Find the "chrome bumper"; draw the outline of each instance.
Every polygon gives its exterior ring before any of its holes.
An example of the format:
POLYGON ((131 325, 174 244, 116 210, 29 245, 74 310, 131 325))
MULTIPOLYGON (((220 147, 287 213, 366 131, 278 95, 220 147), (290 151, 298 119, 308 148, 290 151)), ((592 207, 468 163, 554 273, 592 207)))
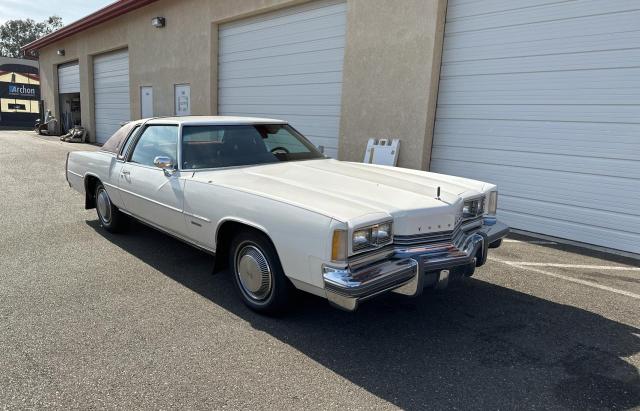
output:
POLYGON ((457 269, 472 268, 485 264, 490 244, 499 245, 500 240, 509 233, 509 227, 493 219, 485 219, 482 226, 470 230, 454 241, 449 241, 393 248, 386 257, 371 264, 356 266, 351 265, 341 268, 324 266, 324 285, 328 300, 334 305, 349 311, 355 310, 359 302, 389 291, 409 296, 418 296, 425 287, 445 288, 448 284, 451 275, 457 269))

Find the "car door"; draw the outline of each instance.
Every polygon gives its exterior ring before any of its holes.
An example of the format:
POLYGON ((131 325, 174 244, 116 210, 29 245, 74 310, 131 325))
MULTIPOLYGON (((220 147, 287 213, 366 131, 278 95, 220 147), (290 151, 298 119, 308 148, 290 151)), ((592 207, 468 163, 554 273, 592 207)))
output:
POLYGON ((171 233, 181 236, 185 235, 185 221, 183 213, 184 199, 184 180, 177 169, 177 152, 179 129, 178 125, 152 124, 144 127, 120 172, 119 187, 125 210, 144 221, 152 224, 171 233), (176 166, 174 170, 168 171, 157 167, 154 163, 155 157, 169 157, 176 166))

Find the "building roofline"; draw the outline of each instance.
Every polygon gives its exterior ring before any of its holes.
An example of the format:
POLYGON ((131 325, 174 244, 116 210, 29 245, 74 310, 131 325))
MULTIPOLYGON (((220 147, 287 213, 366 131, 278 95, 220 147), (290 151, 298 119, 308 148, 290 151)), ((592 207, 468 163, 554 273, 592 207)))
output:
POLYGON ((36 40, 21 47, 21 50, 25 51, 38 50, 46 46, 95 26, 142 7, 154 2, 158 0, 118 0, 89 15, 47 35, 36 40))

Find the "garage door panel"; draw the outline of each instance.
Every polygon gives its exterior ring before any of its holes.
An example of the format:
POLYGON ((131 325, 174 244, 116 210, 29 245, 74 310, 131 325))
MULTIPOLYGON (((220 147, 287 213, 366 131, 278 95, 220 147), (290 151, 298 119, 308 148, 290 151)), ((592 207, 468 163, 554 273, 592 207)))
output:
POLYGON ((640 236, 632 233, 622 231, 591 226, 588 224, 580 224, 559 220, 505 211, 501 216, 504 221, 512 226, 519 225, 521 229, 533 232, 561 238, 567 238, 586 243, 636 253, 640 253, 640 236))
POLYGON ((454 146, 440 146, 433 147, 432 159, 446 159, 473 162, 479 159, 490 157, 492 164, 505 166, 537 168, 586 174, 596 174, 605 176, 625 178, 629 176, 640 176, 640 162, 632 160, 618 160, 613 162, 608 158, 577 156, 569 154, 545 153, 535 153, 516 150, 507 150, 503 148, 474 148, 454 146))
POLYGON ((478 159, 474 162, 470 162, 447 159, 437 158, 433 160, 435 171, 458 176, 475 179, 481 179, 488 177, 489 182, 498 183, 507 195, 529 198, 553 198, 557 201, 567 204, 583 206, 589 203, 589 207, 626 213, 640 200, 640 193, 637 189, 637 183, 632 176, 627 178, 595 175, 542 169, 533 167, 515 166, 509 166, 490 163, 488 159, 478 159), (566 199, 561 202, 557 199, 566 199))
POLYGON ((447 21, 452 21, 466 17, 476 16, 523 9, 543 6, 548 5, 557 5, 559 0, 490 0, 482 1, 448 0, 447 21))
MULTIPOLYGON (((601 123, 591 122, 576 123, 568 122, 547 122, 543 131, 538 123, 529 121, 505 120, 497 121, 490 119, 437 119, 436 124, 436 130, 438 134, 445 133, 451 136, 446 140, 442 139, 442 144, 453 145, 457 139, 470 135, 490 137, 478 140, 487 145, 497 144, 491 137, 516 137, 521 138, 522 149, 537 148, 541 140, 543 144, 551 144, 555 141, 559 144, 571 144, 578 149, 584 144, 595 144, 601 147, 619 148, 618 153, 624 156, 637 154, 635 152, 629 153, 629 148, 639 149, 640 140, 636 137, 640 134, 640 124, 601 123), (526 144, 534 140, 536 144, 526 144)), ((435 145, 441 144, 438 140, 435 145)))
POLYGON ((609 147, 606 143, 584 143, 578 146, 570 142, 562 142, 552 139, 539 139, 534 147, 525 143, 521 137, 499 137, 488 134, 477 133, 464 135, 441 133, 441 138, 447 142, 433 147, 434 154, 438 148, 447 148, 454 150, 461 148, 492 150, 502 150, 515 152, 574 156, 588 158, 600 158, 604 162, 614 159, 626 160, 633 162, 640 161, 640 150, 637 144, 617 144, 613 147, 609 147))
POLYGON ((281 27, 292 23, 310 21, 324 16, 337 15, 342 18, 346 11, 346 3, 339 1, 320 2, 310 3, 293 8, 277 11, 279 12, 266 14, 250 19, 240 20, 226 24, 219 36, 223 38, 234 36, 243 33, 260 31, 274 27, 281 27))
MULTIPOLYGON (((280 105, 282 102, 282 96, 239 96, 237 97, 226 97, 226 104, 231 105, 250 105, 254 104, 265 105, 280 105)), ((317 106, 318 96, 303 95, 301 96, 287 96, 287 103, 291 105, 300 106, 317 106)), ((332 106, 337 107, 339 113, 341 98, 340 100, 340 95, 335 95, 331 96, 321 96, 324 98, 323 103, 332 106)))
POLYGON ((447 33, 475 31, 517 26, 535 26, 531 29, 537 29, 537 25, 560 24, 565 21, 578 20, 583 19, 589 21, 595 21, 598 25, 602 20, 602 16, 623 11, 629 12, 640 11, 638 4, 635 0, 576 0, 574 1, 559 1, 554 4, 547 4, 536 7, 527 7, 522 2, 523 7, 516 8, 512 6, 507 10, 491 13, 478 14, 462 18, 451 19, 447 25, 447 33))
MULTIPOLYGON (((561 42, 555 38, 522 42, 495 44, 485 44, 480 46, 460 48, 455 55, 449 54, 443 62, 448 63, 460 61, 509 58, 541 55, 603 51, 611 50, 611 44, 616 44, 618 49, 631 49, 640 44, 640 31, 608 34, 601 34, 586 36, 582 35, 563 38, 561 42)), ((455 48, 455 42, 450 42, 450 46, 455 48)), ((458 44, 464 40, 457 39, 458 44)))
POLYGON ((129 72, 129 61, 127 49, 115 52, 95 56, 93 69, 94 83, 94 102, 96 129, 96 139, 98 143, 103 143, 119 128, 122 123, 130 120, 130 95, 129 72))
MULTIPOLYGON (((293 85, 281 85, 277 87, 277 93, 275 95, 288 98, 298 96, 312 96, 320 98, 328 98, 341 95, 342 83, 333 83, 323 84, 323 87, 319 87, 315 84, 303 85, 299 84, 293 85)), ((227 87, 219 89, 219 97, 224 99, 238 97, 249 97, 254 96, 259 97, 274 96, 273 86, 265 87, 227 87)))
POLYGON ((633 105, 627 106, 585 105, 512 105, 508 104, 482 105, 466 105, 438 105, 438 119, 479 119, 510 120, 522 120, 546 122, 552 121, 575 122, 627 123, 640 124, 640 106, 633 105))
POLYGON ((255 77, 236 79, 232 79, 222 80, 223 88, 232 87, 260 87, 286 85, 312 85, 310 84, 321 85, 331 83, 341 83, 342 79, 342 71, 330 71, 332 72, 313 73, 293 74, 281 76, 259 77, 255 77))
MULTIPOLYGON (((483 180, 497 184, 500 192, 506 196, 510 196, 543 201, 548 198, 553 202, 579 208, 588 208, 607 211, 614 213, 628 214, 634 210, 640 198, 637 188, 637 182, 632 179, 627 179, 551 171, 518 167, 501 166, 484 163, 472 163, 439 159, 434 159, 432 169, 436 172, 483 180)), ((541 207, 539 215, 544 216, 547 211, 541 207)), ((515 228, 521 228, 516 223, 515 228)), ((503 204, 499 204, 500 210, 503 204)))
MULTIPOLYGON (((324 19, 315 20, 307 22, 293 23, 289 24, 287 33, 282 33, 281 27, 272 28, 272 33, 265 31, 260 32, 261 43, 266 47, 273 47, 324 39, 338 37, 342 36, 345 30, 345 22, 341 20, 336 22, 334 16, 329 16, 324 19)), ((242 35, 227 37, 221 46, 220 52, 225 54, 256 50, 255 35, 257 33, 251 32, 242 35)))
POLYGON ((269 111, 270 107, 275 108, 280 112, 287 115, 323 116, 338 116, 340 113, 340 106, 332 105, 322 105, 316 104, 300 106, 302 105, 276 104, 264 104, 260 105, 248 104, 244 104, 236 105, 227 103, 227 106, 233 111, 235 106, 236 108, 255 112, 264 110, 269 111))
POLYGON ((577 89, 592 90, 605 90, 609 88, 620 89, 638 89, 637 79, 640 75, 640 68, 623 68, 625 69, 602 70, 596 78, 591 70, 552 72, 537 72, 476 75, 441 78, 439 89, 444 92, 457 91, 473 91, 518 90, 522 91, 533 90, 563 89, 568 91, 577 89))
POLYGON ((284 56, 277 56, 261 58, 258 65, 248 65, 246 61, 227 61, 220 65, 219 70, 219 76, 224 76, 237 71, 248 70, 256 71, 261 68, 267 70, 273 68, 280 68, 300 66, 302 67, 325 64, 327 63, 342 64, 344 54, 343 50, 338 49, 323 50, 304 54, 303 59, 296 54, 284 56))
POLYGON ((507 23, 502 27, 498 28, 478 30, 466 30, 460 21, 460 27, 465 31, 455 32, 448 23, 444 43, 445 47, 455 49, 461 47, 466 48, 470 47, 503 44, 524 43, 544 39, 556 39, 560 41, 568 37, 583 36, 591 36, 601 34, 625 32, 633 32, 638 30, 637 22, 640 17, 640 10, 623 13, 614 13, 607 15, 590 16, 568 20, 562 20, 526 25, 514 25, 507 23), (610 28, 615 25, 615 29, 610 28))
POLYGON ((288 121, 317 145, 324 145, 329 156, 337 153, 341 103, 342 73, 346 25, 346 3, 331 1, 327 2, 315 2, 220 26, 219 40, 218 97, 220 114, 280 118, 288 121))
POLYGON ((223 55, 220 60, 223 63, 229 61, 247 61, 247 60, 260 62, 259 59, 271 59, 279 57, 303 54, 308 54, 320 51, 342 49, 344 48, 344 37, 340 36, 335 36, 328 38, 310 41, 302 43, 295 43, 272 47, 268 49, 259 49, 235 52, 223 55))
POLYGON ((640 64, 640 48, 632 50, 623 50, 603 51, 584 53, 577 53, 569 59, 553 55, 491 59, 470 62, 458 62, 446 63, 442 65, 447 77, 458 76, 504 73, 514 73, 548 71, 585 70, 597 70, 615 68, 637 68, 640 64))
POLYGON ((219 80, 259 77, 266 77, 320 73, 332 70, 337 66, 341 66, 344 61, 340 58, 333 59, 323 59, 322 61, 302 64, 284 64, 280 63, 272 66, 248 67, 239 68, 235 69, 227 68, 224 71, 219 73, 219 80))
POLYGON ((589 225, 610 230, 618 230, 620 225, 626 228, 626 231, 633 233, 640 233, 640 215, 618 213, 590 208, 576 208, 576 206, 571 206, 550 201, 542 201, 534 199, 521 198, 508 196, 501 196, 500 199, 502 211, 516 213, 520 213, 533 216, 546 217, 556 220, 565 221, 584 225, 586 221, 589 225), (544 216, 540 216, 540 210, 545 210, 544 216))
POLYGON ((555 90, 549 89, 528 90, 525 95, 522 90, 469 91, 461 91, 447 92, 439 103, 444 105, 477 104, 500 104, 523 105, 529 104, 580 105, 585 101, 589 101, 589 104, 604 105, 638 104, 640 100, 640 88, 622 89, 610 88, 605 90, 599 89, 574 89, 567 90, 559 89, 555 90))
POLYGON ((73 63, 62 65, 58 67, 58 89, 59 94, 76 93, 80 93, 80 80, 79 65, 76 61, 75 63, 73 63))

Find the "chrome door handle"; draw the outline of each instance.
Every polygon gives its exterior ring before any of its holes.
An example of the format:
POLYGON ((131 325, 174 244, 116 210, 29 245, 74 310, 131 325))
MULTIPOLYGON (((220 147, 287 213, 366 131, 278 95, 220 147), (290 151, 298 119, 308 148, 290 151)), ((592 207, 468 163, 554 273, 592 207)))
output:
POLYGON ((128 171, 122 171, 121 174, 124 175, 130 175, 130 172, 128 171))

